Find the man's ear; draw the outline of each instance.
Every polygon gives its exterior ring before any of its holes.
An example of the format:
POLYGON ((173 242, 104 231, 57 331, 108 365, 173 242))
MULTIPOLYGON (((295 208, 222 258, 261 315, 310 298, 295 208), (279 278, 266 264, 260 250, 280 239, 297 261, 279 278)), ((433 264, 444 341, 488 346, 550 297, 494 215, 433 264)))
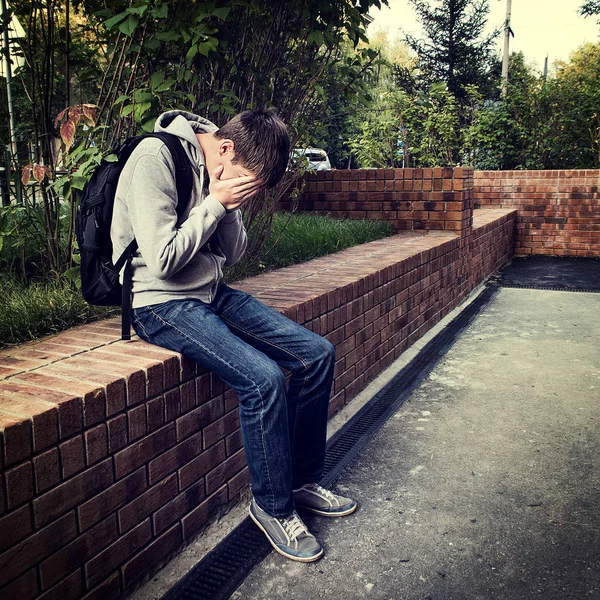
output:
POLYGON ((232 159, 235 153, 234 144, 233 140, 229 139, 221 139, 219 146, 219 157, 224 157, 230 155, 232 159))

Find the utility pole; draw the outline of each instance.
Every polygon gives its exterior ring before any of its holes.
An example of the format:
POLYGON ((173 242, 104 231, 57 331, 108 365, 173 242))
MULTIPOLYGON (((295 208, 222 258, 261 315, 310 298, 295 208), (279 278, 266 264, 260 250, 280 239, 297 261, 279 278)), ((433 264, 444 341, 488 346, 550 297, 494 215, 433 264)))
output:
POLYGON ((507 5, 506 18, 504 28, 504 47, 502 69, 502 86, 501 90, 502 96, 504 99, 507 95, 508 83, 509 47, 509 43, 510 35, 515 36, 510 26, 511 14, 511 6, 512 0, 507 0, 507 5))
MULTIPOLYGON (((12 96, 12 71, 11 66, 9 32, 10 21, 8 21, 3 29, 3 47, 5 54, 2 59, 4 61, 5 69, 5 75, 7 83, 7 94, 9 118, 10 139, 11 153, 15 156, 17 151, 15 129, 16 129, 12 96)), ((0 0, 0 4, 2 15, 4 16, 8 15, 6 0, 0 0)))

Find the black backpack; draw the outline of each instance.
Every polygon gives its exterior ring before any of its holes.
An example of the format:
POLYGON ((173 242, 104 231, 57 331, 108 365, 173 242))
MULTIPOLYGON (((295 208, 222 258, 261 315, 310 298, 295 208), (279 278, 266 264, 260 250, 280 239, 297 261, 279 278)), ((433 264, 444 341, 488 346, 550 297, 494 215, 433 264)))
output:
POLYGON ((84 298, 89 304, 104 306, 122 306, 122 339, 130 340, 131 280, 131 261, 138 246, 134 238, 114 265, 112 261, 112 244, 110 232, 116 189, 121 171, 133 151, 142 140, 151 137, 159 138, 165 143, 173 158, 176 171, 175 179, 178 201, 176 214, 180 215, 190 200, 193 182, 191 163, 178 137, 168 133, 155 133, 128 138, 113 151, 119 159, 115 162, 102 161, 95 171, 83 191, 76 215, 76 234, 80 255, 81 289, 84 298), (119 273, 125 265, 123 287, 119 281, 119 273))

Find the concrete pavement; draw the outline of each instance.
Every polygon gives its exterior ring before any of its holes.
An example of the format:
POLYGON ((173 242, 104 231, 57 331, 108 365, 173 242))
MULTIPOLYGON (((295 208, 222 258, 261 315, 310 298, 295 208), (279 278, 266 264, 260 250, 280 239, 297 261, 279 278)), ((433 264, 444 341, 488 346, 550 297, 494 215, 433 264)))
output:
POLYGON ((474 322, 411 397, 383 427, 337 481, 337 490, 357 498, 361 506, 355 514, 342 519, 308 518, 304 519, 325 546, 325 557, 312 565, 291 562, 273 552, 258 566, 231 598, 239 600, 352 600, 362 598, 385 600, 520 600, 537 598, 548 600, 600 598, 600 517, 597 510, 600 474, 600 294, 516 289, 504 289, 474 322))

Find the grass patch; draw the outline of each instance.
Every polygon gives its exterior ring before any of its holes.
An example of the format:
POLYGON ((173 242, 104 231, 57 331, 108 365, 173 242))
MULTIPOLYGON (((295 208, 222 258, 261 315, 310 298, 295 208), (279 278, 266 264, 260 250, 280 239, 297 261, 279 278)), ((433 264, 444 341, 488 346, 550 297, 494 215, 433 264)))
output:
POLYGON ((394 233, 392 225, 384 221, 338 220, 323 216, 308 214, 296 214, 278 213, 274 220, 272 234, 266 244, 261 257, 252 261, 244 259, 226 271, 224 281, 231 282, 286 266, 303 262, 351 247, 386 237, 394 233))
MULTIPOLYGON (((272 234, 260 258, 252 261, 244 260, 226 271, 225 281, 231 282, 285 266, 298 263, 391 235, 394 231, 389 223, 378 221, 342 221, 314 215, 292 215, 282 213, 275 216, 272 234)), ((88 305, 69 281, 35 282, 26 285, 4 273, 0 273, 0 283, 3 289, 0 298, 0 347, 18 344, 108 316, 118 314, 119 308, 96 307, 88 305)))
POLYGON ((46 334, 58 332, 80 324, 100 319, 113 314, 118 314, 118 308, 91 306, 84 301, 80 293, 67 281, 35 282, 26 285, 3 274, 0 278, 3 292, 0 301, 0 347, 12 345, 38 338, 46 334))

